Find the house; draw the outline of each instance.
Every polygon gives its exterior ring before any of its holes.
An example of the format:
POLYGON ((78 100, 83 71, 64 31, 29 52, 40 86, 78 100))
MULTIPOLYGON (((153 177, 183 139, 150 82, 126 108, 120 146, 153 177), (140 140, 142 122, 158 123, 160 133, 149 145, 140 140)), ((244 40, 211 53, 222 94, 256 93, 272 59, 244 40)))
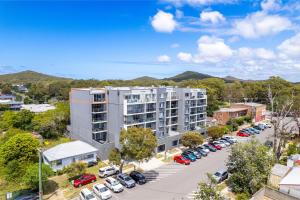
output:
POLYGON ((77 140, 79 141, 74 141, 66 143, 60 144, 56 146, 46 150, 43 153, 43 160, 45 164, 49 165, 52 169, 54 171, 62 170, 65 166, 66 167, 75 162, 79 162, 79 161, 88 163, 89 162, 96 162, 97 160, 97 151, 99 150, 90 145, 82 141, 77 140))
POLYGON ((288 174, 291 168, 287 166, 279 164, 276 164, 272 167, 271 172, 268 180, 268 184, 273 187, 275 188, 279 188, 279 184, 284 177, 288 174))
POLYGON ((279 191, 289 194, 289 195, 300 199, 300 167, 294 167, 281 181, 279 184, 279 191))
POLYGON ((116 87, 94 88, 73 88, 70 93, 70 101, 71 123, 70 130, 72 138, 84 141, 99 149, 99 155, 101 159, 107 159, 109 153, 112 148, 120 148, 119 139, 121 130, 137 126, 151 129, 158 140, 158 145, 155 152, 161 152, 178 146, 180 138, 184 132, 193 130, 203 134, 205 133, 206 119, 206 113, 207 99, 206 90, 201 88, 188 88, 166 87, 116 87))
POLYGON ((266 117, 266 105, 257 103, 232 103, 229 108, 220 108, 219 110, 215 111, 213 117, 217 120, 218 124, 224 125, 231 119, 232 119, 245 116, 252 116, 254 122, 258 122, 264 120, 266 117))
POLYGON ((16 97, 13 95, 1 94, 0 97, 0 105, 4 106, 10 109, 11 110, 20 110, 22 105, 23 105, 23 102, 19 101, 16 101, 16 97))

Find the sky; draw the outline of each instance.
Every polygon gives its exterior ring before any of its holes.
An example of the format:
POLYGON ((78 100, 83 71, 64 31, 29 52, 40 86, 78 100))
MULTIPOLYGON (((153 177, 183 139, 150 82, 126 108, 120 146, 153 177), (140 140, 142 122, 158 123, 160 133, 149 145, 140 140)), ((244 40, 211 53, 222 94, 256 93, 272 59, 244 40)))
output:
POLYGON ((130 79, 142 76, 150 76, 158 78, 169 77, 188 70, 223 77, 229 75, 237 78, 258 80, 267 78, 271 76, 280 76, 291 81, 300 81, 300 1, 294 0, 131 0, 79 0, 73 1, 69 0, 61 1, 56 0, 14 1, 2 0, 0 6, 0 74, 11 73, 26 70, 32 70, 53 75, 86 79, 130 79))

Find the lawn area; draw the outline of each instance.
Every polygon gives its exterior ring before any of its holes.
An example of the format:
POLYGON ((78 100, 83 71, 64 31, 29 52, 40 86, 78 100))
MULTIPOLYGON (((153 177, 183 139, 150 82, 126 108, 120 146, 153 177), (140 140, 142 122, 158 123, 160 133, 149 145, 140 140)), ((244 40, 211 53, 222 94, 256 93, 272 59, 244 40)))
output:
POLYGON ((0 180, 0 199, 3 200, 1 199, 6 199, 6 193, 9 192, 13 192, 25 189, 28 189, 20 184, 8 182, 4 180, 1 177, 0 180))
POLYGON ((55 146, 59 144, 66 143, 71 141, 73 140, 67 137, 58 137, 60 138, 52 139, 48 139, 44 140, 44 148, 50 148, 55 146))

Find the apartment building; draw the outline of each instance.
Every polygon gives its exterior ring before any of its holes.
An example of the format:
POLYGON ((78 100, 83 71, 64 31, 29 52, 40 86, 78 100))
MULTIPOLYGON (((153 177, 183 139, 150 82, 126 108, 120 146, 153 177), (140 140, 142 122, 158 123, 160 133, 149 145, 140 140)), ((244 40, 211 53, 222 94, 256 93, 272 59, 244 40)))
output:
POLYGON ((108 87, 104 88, 75 88, 71 90, 70 95, 71 119, 71 134, 75 139, 79 139, 89 143, 99 149, 99 154, 101 158, 106 159, 110 149, 114 147, 120 148, 119 139, 121 129, 127 129, 134 126, 142 127, 151 129, 158 139, 158 144, 157 151, 160 152, 178 146, 181 134, 190 130, 195 130, 203 133, 206 120, 206 112, 207 98, 205 89, 199 89, 168 87, 108 87))

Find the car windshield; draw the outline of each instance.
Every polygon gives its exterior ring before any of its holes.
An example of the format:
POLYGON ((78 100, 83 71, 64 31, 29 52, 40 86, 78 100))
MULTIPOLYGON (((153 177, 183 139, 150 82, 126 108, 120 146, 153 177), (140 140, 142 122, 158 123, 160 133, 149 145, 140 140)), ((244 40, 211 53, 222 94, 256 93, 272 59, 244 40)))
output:
POLYGON ((111 185, 114 186, 118 185, 119 183, 116 181, 112 181, 111 185))
POLYGON ((125 177, 124 181, 125 180, 126 181, 130 181, 132 179, 129 177, 125 177))
POLYGON ((95 199, 95 196, 92 194, 88 194, 86 197, 87 200, 95 199))
POLYGON ((221 173, 220 172, 216 172, 214 175, 219 177, 220 175, 221 177, 221 173))
POLYGON ((140 178, 144 178, 142 174, 137 173, 136 176, 140 178))
POLYGON ((109 190, 105 187, 102 187, 98 190, 102 193, 103 192, 105 192, 109 190))

